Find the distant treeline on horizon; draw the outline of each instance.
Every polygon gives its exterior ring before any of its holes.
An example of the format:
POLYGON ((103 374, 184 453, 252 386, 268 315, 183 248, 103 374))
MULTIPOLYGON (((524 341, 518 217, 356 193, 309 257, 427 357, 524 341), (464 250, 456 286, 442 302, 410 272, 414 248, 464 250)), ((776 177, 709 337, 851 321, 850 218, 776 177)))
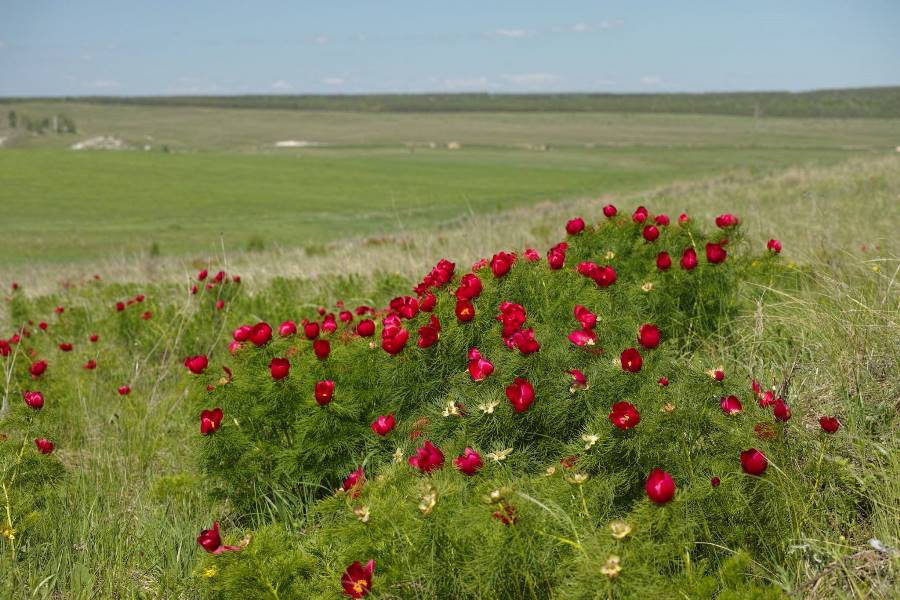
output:
POLYGON ((900 86, 886 87, 822 90, 802 92, 661 93, 649 94, 560 93, 556 94, 500 94, 478 93, 428 94, 184 96, 139 96, 123 97, 105 96, 0 98, 0 104, 37 100, 53 102, 182 107, 372 112, 568 112, 681 113, 782 117, 845 118, 900 118, 900 86))

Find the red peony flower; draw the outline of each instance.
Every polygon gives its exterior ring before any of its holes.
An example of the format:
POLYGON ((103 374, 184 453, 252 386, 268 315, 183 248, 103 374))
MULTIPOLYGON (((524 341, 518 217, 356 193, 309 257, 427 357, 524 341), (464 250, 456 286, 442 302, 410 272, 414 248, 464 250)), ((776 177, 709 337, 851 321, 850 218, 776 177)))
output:
POLYGON ((574 369, 566 371, 572 378, 573 382, 570 391, 574 392, 575 390, 580 389, 587 389, 588 385, 586 377, 580 370, 574 369))
POLYGON ((505 388, 505 392, 507 397, 513 406, 516 413, 521 413, 528 409, 535 399, 534 389, 528 380, 524 378, 515 378, 513 383, 505 388))
POLYGON ((475 474, 478 470, 482 468, 483 464, 482 460, 479 454, 471 448, 466 447, 463 454, 454 459, 454 465, 465 474, 470 476, 475 474))
POLYGON ((648 225, 643 228, 642 233, 643 238, 648 242, 652 242, 659 238, 659 231, 657 227, 653 225, 648 225))
POLYGON ((93 343, 96 343, 99 339, 99 335, 97 334, 91 334, 89 338, 89 341, 93 343))
POLYGON ((440 449, 434 446, 431 441, 426 440, 423 446, 417 449, 416 454, 408 459, 408 464, 424 473, 428 473, 443 466, 444 460, 444 456, 440 449))
POLYGON ((783 422, 787 422, 791 418, 791 413, 790 409, 784 401, 784 400, 780 398, 775 401, 773 409, 773 413, 775 418, 783 422))
POLYGON ((97 365, 97 363, 95 359, 90 359, 83 365, 83 369, 88 370, 92 370, 96 369, 97 365))
POLYGON ((581 305, 576 305, 574 309, 574 315, 583 329, 592 329, 596 326, 597 320, 597 316, 585 307, 581 305))
POLYGON ((272 328, 266 322, 260 322, 253 326, 248 337, 249 341, 258 347, 260 347, 268 343, 272 337, 272 328))
POLYGON ((679 224, 683 225, 689 222, 689 216, 685 213, 681 213, 679 216, 678 220, 679 224))
POLYGON ((632 428, 640 422, 640 415, 635 406, 628 402, 616 402, 612 407, 612 411, 608 416, 611 423, 621 430, 627 430, 632 428))
POLYGON ((636 223, 642 223, 648 218, 649 214, 647 210, 644 206, 639 206, 632 215, 632 220, 636 223))
POLYGON ((468 356, 468 370, 471 376, 474 381, 481 381, 493 373, 494 367, 490 361, 482 357, 478 349, 474 347, 470 349, 468 356))
POLYGON ((337 330, 337 325, 335 315, 332 313, 328 313, 330 314, 325 315, 322 321, 321 329, 327 333, 332 333, 337 330))
POLYGON ((279 325, 278 332, 279 336, 286 337, 297 334, 297 326, 292 320, 288 320, 279 325))
POLYGON ((727 257, 727 253, 721 244, 707 243, 705 248, 706 252, 707 262, 714 264, 718 264, 724 262, 727 257))
POLYGON ((318 338, 320 332, 320 328, 318 322, 312 322, 304 324, 304 334, 307 339, 312 340, 318 338))
POLYGON ((528 248, 523 253, 526 259, 530 262, 536 262, 540 260, 540 255, 536 250, 532 248, 528 248))
POLYGON ((455 309, 456 318, 461 322, 469 322, 475 317, 475 309, 473 303, 469 300, 458 300, 455 309))
POLYGON ((63 342, 58 345, 59 349, 64 352, 68 352, 72 351, 73 347, 73 343, 63 342))
POLYGON ((237 342, 243 342, 249 340, 253 332, 253 328, 247 325, 243 325, 234 330, 233 335, 233 340, 237 342))
POLYGON ((660 340, 660 331, 654 324, 644 324, 640 327, 638 339, 639 343, 643 348, 652 349, 658 347, 660 340))
POLYGON ((762 408, 766 408, 775 404, 775 397, 773 391, 767 391, 758 397, 759 406, 762 408))
POLYGON ((375 322, 369 319, 364 319, 359 322, 356 327, 356 333, 362 337, 371 337, 375 332, 375 322))
POLYGON ((208 274, 208 270, 206 269, 202 269, 204 270, 199 271, 197 277, 198 281, 203 281, 207 278, 208 274))
POLYGON ((585 224, 584 220, 580 216, 567 222, 566 226, 566 230, 569 235, 575 235, 582 232, 585 228, 585 224))
POLYGON ((569 341, 575 345, 581 347, 588 345, 594 345, 597 339, 596 333, 589 329, 583 329, 581 330, 573 330, 568 336, 569 341))
POLYGON ((611 204, 606 205, 602 208, 604 216, 611 219, 616 216, 617 212, 617 208, 611 204))
POLYGON ((736 396, 732 395, 721 398, 720 403, 721 409, 727 414, 732 415, 739 414, 743 409, 741 402, 736 396))
POLYGON ((657 255, 656 262, 657 268, 659 271, 663 271, 667 270, 671 267, 672 263, 670 255, 667 252, 663 251, 657 255))
POLYGON ((500 252, 492 257, 490 264, 491 270, 495 278, 501 277, 507 274, 510 270, 515 260, 515 256, 516 255, 504 252, 500 252))
POLYGON ((620 358, 622 369, 629 372, 636 373, 640 371, 642 366, 642 358, 638 350, 634 348, 627 348, 622 353, 620 358))
POLYGON ((200 431, 202 435, 207 435, 219 429, 223 415, 223 410, 218 407, 211 410, 202 410, 200 417, 200 431))
POLYGON ((720 483, 720 478, 717 476, 715 476, 711 478, 711 484, 713 488, 715 488, 719 487, 720 483))
POLYGON ((834 434, 838 430, 840 426, 840 422, 834 417, 823 416, 819 418, 819 422, 821 429, 825 432, 829 434, 834 434))
POLYGON ((523 306, 520 304, 504 301, 499 305, 500 314, 495 318, 502 322, 503 326, 501 334, 504 338, 509 337, 523 326, 526 320, 526 312, 523 306))
POLYGON ((366 480, 363 467, 359 467, 354 471, 349 474, 342 484, 341 490, 349 494, 351 498, 356 498, 360 495, 366 480))
POLYGON ((54 443, 44 438, 38 438, 34 441, 39 452, 43 454, 48 455, 52 453, 55 447, 54 443))
POLYGON ((697 258, 696 251, 692 248, 687 248, 683 253, 680 263, 682 269, 686 270, 690 270, 694 269, 697 265, 697 258))
POLYGON ((367 595, 371 589, 373 572, 376 564, 374 560, 369 560, 364 568, 359 561, 356 561, 347 568, 342 576, 341 582, 344 590, 344 593, 352 598, 361 598, 367 595))
POLYGON ((378 416, 371 425, 373 432, 382 437, 386 436, 395 428, 395 418, 392 412, 390 414, 382 416, 378 416))
POLYGON ((549 250, 547 254, 548 265, 553 270, 557 270, 563 268, 565 261, 568 244, 565 242, 561 242, 549 250))
POLYGON ((131 391, 131 387, 127 385, 123 385, 118 388, 118 393, 123 396, 129 395, 131 391))
POLYGON ((438 340, 441 329, 440 323, 436 316, 431 315, 429 324, 419 328, 419 339, 417 343, 420 348, 427 348, 434 344, 438 340))
POLYGON ((285 358, 273 358, 270 363, 270 371, 271 375, 274 380, 280 380, 288 376, 290 368, 289 360, 285 358))
POLYGON ((649 475, 645 485, 645 490, 650 500, 658 504, 664 504, 672 500, 674 496, 676 488, 673 478, 666 472, 656 467, 649 475))
POLYGON ((767 249, 774 254, 780 254, 782 247, 781 242, 775 239, 770 239, 767 243, 767 249))
POLYGON ((402 318, 411 319, 415 317, 419 310, 419 304, 417 299, 410 296, 404 296, 392 299, 389 304, 390 309, 396 313, 402 318))
POLYGON ((227 546, 223 545, 220 536, 218 522, 215 521, 212 529, 202 530, 197 539, 198 544, 207 552, 213 554, 220 554, 225 551, 239 551, 243 548, 240 546, 227 546))
POLYGON ((330 380, 325 380, 321 381, 318 381, 315 385, 314 393, 316 402, 321 406, 324 406, 331 402, 333 398, 334 388, 334 382, 330 380))
POLYGON ((667 226, 671 223, 669 217, 665 214, 658 214, 654 219, 655 223, 660 226, 667 226))
POLYGON ((319 360, 323 360, 327 359, 330 353, 331 349, 329 340, 323 339, 316 339, 313 343, 313 350, 316 356, 319 360))
POLYGON ((482 291, 482 284, 477 275, 470 273, 463 276, 461 280, 460 285, 456 292, 456 296, 458 300, 470 300, 478 297, 482 291))
POLYGON ((43 321, 41 321, 38 325, 39 329, 45 331, 47 330, 49 326, 47 322, 43 321))
POLYGON ((65 310, 66 309, 62 306, 59 306, 55 307, 54 312, 58 315, 62 315, 65 310))
POLYGON ((385 325, 382 331, 382 348, 392 356, 398 354, 405 346, 409 337, 409 332, 398 325, 394 324, 388 325, 388 319, 385 317, 385 325))
MULTIPOLYGON (((215 302, 215 308, 216 310, 220 310, 224 309, 225 305, 226 304, 224 299, 220 299, 215 302)), ((146 314, 148 319, 149 319, 151 315, 148 310, 148 312, 144 314, 146 314)))
POLYGON ((734 227, 738 225, 739 220, 734 214, 726 213, 716 217, 715 222, 719 228, 726 229, 734 227))
POLYGON ((419 301, 419 310, 426 312, 432 312, 436 306, 437 298, 435 294, 431 292, 426 292, 423 297, 419 301))
POLYGON ((125 310, 126 306, 125 303, 120 301, 115 304, 115 308, 117 312, 121 312, 125 310))
POLYGON ((198 375, 204 372, 208 365, 208 358, 204 355, 196 355, 185 358, 184 363, 185 367, 192 373, 198 375))
POLYGON ((524 330, 517 331, 504 341, 510 349, 518 349, 523 355, 527 355, 536 352, 540 349, 540 343, 535 339, 533 329, 529 328, 524 330))
POLYGON ((47 368, 48 364, 46 360, 41 360, 32 363, 29 368, 29 372, 33 379, 37 379, 44 374, 47 368))
POLYGON ((743 471, 748 474, 756 476, 763 474, 766 470, 768 465, 768 461, 764 454, 755 448, 751 448, 740 453, 740 460, 743 471))
POLYGON ((23 391, 23 398, 26 404, 30 407, 36 410, 41 409, 44 405, 44 397, 42 393, 38 391, 23 391))

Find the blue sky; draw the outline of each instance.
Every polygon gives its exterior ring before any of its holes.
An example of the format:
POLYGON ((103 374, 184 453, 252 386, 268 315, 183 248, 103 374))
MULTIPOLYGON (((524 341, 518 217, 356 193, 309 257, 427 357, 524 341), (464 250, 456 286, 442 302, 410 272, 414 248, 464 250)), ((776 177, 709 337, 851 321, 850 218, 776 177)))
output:
POLYGON ((797 0, 734 2, 709 2, 469 1, 291 2, 204 0, 133 2, 126 0, 0 0, 0 95, 84 95, 409 92, 440 91, 546 92, 551 91, 645 92, 783 89, 787 90, 900 84, 900 0, 815 1, 797 0))

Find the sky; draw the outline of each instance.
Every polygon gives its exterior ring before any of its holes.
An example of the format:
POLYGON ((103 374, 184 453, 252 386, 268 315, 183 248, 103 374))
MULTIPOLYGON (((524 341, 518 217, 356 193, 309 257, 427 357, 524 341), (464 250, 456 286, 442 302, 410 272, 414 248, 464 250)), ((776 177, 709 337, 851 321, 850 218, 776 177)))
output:
POLYGON ((611 92, 799 90, 900 84, 900 0, 656 1, 418 1, 394 0, 342 1, 192 0, 140 2, 125 0, 0 0, 0 96, 473 92, 611 92))

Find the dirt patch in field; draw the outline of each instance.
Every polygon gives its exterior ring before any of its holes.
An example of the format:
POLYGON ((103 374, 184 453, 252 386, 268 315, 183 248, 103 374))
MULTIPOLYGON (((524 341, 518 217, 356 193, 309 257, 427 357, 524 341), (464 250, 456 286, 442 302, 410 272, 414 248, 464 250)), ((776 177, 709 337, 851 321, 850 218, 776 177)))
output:
POLYGON ((125 150, 130 148, 123 140, 110 136, 98 136, 72 144, 71 149, 76 150, 125 150))

